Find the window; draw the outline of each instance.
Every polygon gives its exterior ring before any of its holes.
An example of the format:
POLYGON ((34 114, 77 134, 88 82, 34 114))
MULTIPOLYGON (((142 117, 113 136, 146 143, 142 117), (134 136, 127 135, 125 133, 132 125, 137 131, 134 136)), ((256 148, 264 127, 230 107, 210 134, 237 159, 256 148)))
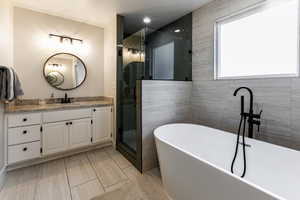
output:
POLYGON ((152 78, 159 80, 170 80, 174 79, 174 42, 173 42, 154 48, 153 51, 153 65, 154 77, 152 78))
POLYGON ((287 77, 298 76, 299 45, 298 36, 298 20, 299 16, 298 7, 298 0, 286 0, 282 3, 275 5, 262 4, 249 8, 234 15, 217 20, 215 27, 215 79, 248 78, 271 77, 287 77))

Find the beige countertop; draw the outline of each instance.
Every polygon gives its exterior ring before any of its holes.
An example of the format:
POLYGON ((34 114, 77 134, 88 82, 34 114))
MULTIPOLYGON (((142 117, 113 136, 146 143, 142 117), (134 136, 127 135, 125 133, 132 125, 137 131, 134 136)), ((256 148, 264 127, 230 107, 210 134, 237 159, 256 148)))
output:
POLYGON ((113 105, 112 101, 106 100, 97 100, 95 101, 80 101, 67 104, 55 103, 48 104, 28 105, 6 105, 5 108, 5 113, 12 113, 25 112, 44 111, 58 110, 65 109, 87 108, 92 107, 96 107, 109 106, 113 105))

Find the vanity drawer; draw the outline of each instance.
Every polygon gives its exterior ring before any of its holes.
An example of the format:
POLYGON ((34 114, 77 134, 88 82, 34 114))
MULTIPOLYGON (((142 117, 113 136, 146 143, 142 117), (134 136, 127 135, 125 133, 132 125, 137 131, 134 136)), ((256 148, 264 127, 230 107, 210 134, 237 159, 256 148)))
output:
POLYGON ((13 114, 8 116, 8 127, 14 127, 30 125, 40 124, 41 122, 41 113, 25 113, 23 114, 13 114))
POLYGON ((35 142, 23 144, 13 146, 9 146, 8 149, 8 164, 10 164, 22 161, 40 157, 41 156, 40 149, 41 148, 40 141, 36 141, 38 142, 35 142))
POLYGON ((12 145, 24 143, 29 142, 37 141, 41 140, 40 130, 40 126, 28 126, 28 127, 10 128, 8 130, 8 145, 12 145))
POLYGON ((46 123, 63 121, 76 119, 89 118, 91 117, 91 109, 78 109, 74 110, 68 110, 56 111, 44 112, 43 115, 43 121, 46 123))

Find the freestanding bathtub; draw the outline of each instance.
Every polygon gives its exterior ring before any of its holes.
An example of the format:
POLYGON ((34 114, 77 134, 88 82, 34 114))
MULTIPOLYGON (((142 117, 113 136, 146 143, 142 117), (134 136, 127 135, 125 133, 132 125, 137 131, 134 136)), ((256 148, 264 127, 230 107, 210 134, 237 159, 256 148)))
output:
POLYGON ((240 146, 235 168, 236 175, 231 174, 230 169, 231 164, 234 154, 236 139, 236 135, 226 132, 198 125, 186 124, 171 124, 157 128, 154 132, 162 176, 163 183, 170 197, 174 200, 272 200, 277 199, 296 200, 300 200, 300 152, 286 148, 247 138, 246 143, 252 147, 246 147, 247 161, 247 170, 246 175, 242 180, 239 176, 242 172, 243 167, 242 156, 242 146, 240 146))

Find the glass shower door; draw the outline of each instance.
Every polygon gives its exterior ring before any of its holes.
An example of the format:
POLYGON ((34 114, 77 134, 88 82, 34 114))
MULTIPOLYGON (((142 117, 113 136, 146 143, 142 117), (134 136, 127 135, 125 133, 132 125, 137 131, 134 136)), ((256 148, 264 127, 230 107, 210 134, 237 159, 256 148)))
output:
MULTIPOLYGON (((140 87, 141 79, 143 79, 144 73, 144 32, 140 31, 123 40, 123 47, 122 52, 123 62, 122 67, 119 68, 118 79, 118 93, 119 101, 118 110, 119 108, 118 117, 119 122, 118 137, 117 146, 126 157, 135 164, 140 165, 141 163, 141 141, 140 137, 141 135, 139 127, 139 115, 140 111, 139 106, 140 92, 140 87)), ((141 166, 137 166, 139 169, 141 166)))

